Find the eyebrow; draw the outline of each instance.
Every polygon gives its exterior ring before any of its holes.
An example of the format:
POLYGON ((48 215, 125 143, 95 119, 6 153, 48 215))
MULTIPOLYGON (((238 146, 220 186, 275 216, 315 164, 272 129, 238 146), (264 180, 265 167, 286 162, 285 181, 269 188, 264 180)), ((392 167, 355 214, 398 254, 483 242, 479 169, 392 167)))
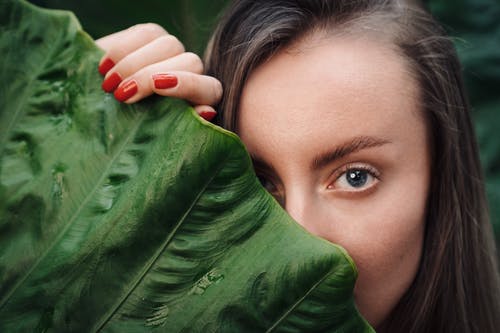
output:
POLYGON ((315 157, 311 164, 310 169, 312 170, 316 170, 326 166, 331 163, 348 155, 361 150, 370 148, 377 147, 390 143, 390 141, 374 137, 366 136, 360 136, 352 139, 336 147, 332 150, 322 153, 315 157))

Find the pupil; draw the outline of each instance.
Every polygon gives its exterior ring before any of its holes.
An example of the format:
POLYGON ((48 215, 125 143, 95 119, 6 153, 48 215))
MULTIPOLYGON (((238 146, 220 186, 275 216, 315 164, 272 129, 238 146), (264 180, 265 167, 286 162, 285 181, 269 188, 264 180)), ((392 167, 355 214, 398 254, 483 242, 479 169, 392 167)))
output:
POLYGON ((349 171, 346 175, 347 179, 347 181, 351 186, 356 187, 360 187, 366 184, 367 180, 367 172, 363 170, 351 170, 353 171, 349 171))

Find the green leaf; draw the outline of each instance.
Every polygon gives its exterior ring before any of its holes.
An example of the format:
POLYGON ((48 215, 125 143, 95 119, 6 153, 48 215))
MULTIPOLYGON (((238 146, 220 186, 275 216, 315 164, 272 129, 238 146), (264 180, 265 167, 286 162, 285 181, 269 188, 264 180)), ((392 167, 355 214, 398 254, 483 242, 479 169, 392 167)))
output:
POLYGON ((289 217, 260 185, 253 172, 251 161, 239 139, 233 134, 202 120, 183 101, 154 98, 132 106, 121 104, 101 91, 97 63, 102 54, 87 35, 81 31, 74 17, 66 12, 42 10, 21 1, 0 0, 0 51, 2 55, 0 101, 0 332, 36 331, 81 331, 256 332, 373 332, 355 308, 352 291, 357 273, 353 263, 343 249, 307 233, 289 217))

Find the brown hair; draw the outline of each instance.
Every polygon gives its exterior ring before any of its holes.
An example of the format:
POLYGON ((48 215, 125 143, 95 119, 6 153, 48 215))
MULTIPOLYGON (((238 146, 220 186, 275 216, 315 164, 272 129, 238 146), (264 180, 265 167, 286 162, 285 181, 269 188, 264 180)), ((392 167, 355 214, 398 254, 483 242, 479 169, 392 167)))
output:
POLYGON ((429 13, 412 1, 368 0, 242 0, 233 2, 224 15, 209 44, 206 56, 206 74, 217 77, 226 89, 218 107, 220 115, 219 123, 230 130, 237 131, 238 110, 241 92, 250 73, 259 65, 281 49, 312 31, 319 30, 329 33, 369 33, 382 38, 386 38, 407 63, 420 86, 422 105, 432 137, 433 164, 423 252, 418 272, 412 284, 384 324, 384 330, 391 332, 496 332, 500 326, 500 285, 491 226, 489 222, 476 141, 469 113, 469 108, 461 76, 461 69, 453 44, 429 13))

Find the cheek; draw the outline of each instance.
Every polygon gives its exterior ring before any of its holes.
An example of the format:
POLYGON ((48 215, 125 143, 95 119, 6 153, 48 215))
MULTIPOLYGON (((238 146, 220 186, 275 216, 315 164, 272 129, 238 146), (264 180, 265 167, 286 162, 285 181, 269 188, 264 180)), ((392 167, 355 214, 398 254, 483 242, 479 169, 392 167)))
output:
POLYGON ((372 230, 374 236, 363 236, 365 242, 361 243, 346 244, 347 248, 352 246, 351 254, 358 267, 359 276, 355 289, 356 304, 367 320, 375 326, 379 325, 390 313, 400 299, 410 286, 417 272, 422 251, 424 220, 407 216, 396 220, 387 221, 379 224, 377 230, 372 230))
POLYGON ((355 289, 355 297, 358 308, 364 317, 375 327, 385 319, 412 283, 418 269, 422 250, 426 206, 427 188, 420 177, 420 185, 405 183, 409 186, 400 187, 401 182, 395 182, 396 186, 381 191, 365 201, 361 202, 336 202, 334 217, 330 216, 329 228, 323 231, 323 237, 339 244, 344 247, 356 263, 359 274, 355 289))

